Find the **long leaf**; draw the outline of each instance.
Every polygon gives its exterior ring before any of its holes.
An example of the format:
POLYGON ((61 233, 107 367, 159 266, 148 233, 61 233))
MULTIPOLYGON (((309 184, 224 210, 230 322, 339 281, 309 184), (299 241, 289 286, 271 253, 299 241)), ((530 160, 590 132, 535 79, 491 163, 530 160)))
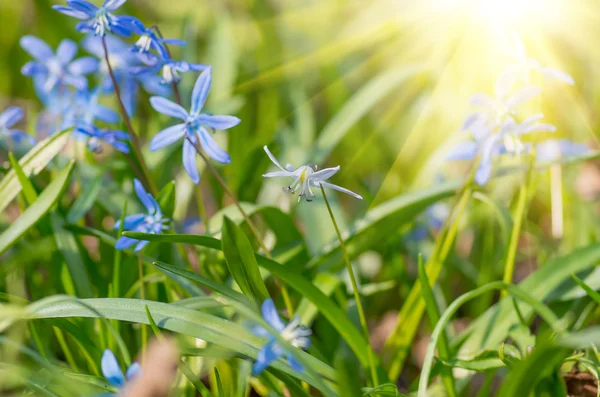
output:
MULTIPOLYGON (((70 130, 65 130, 47 138, 39 143, 34 147, 24 156, 18 162, 25 176, 36 175, 42 171, 51 160, 63 149, 67 142, 69 136, 70 130)), ((0 212, 2 212, 18 194, 22 188, 15 170, 11 169, 0 182, 0 212)))
POLYGON ((73 160, 62 170, 40 195, 36 201, 13 223, 0 236, 0 254, 4 253, 10 247, 30 228, 40 221, 43 216, 50 210, 62 195, 68 185, 75 164, 73 160))

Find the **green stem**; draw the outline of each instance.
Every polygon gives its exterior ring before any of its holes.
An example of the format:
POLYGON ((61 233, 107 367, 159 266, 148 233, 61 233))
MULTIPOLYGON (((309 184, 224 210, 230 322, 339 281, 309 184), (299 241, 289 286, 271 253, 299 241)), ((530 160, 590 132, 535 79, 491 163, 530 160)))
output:
POLYGON ((359 290, 354 272, 352 268, 349 256, 345 247, 344 241, 341 234, 333 213, 325 191, 323 185, 320 186, 327 209, 331 219, 338 238, 343 255, 347 270, 349 274, 358 311, 360 324, 367 344, 369 344, 368 353, 369 363, 373 387, 377 387, 379 382, 378 379, 376 366, 374 361, 373 352, 369 342, 369 332, 363 307, 361 302, 359 290))
MULTIPOLYGON (((133 170, 138 172, 138 176, 151 193, 155 196, 157 195, 157 190, 149 175, 149 171, 146 165, 141 152, 139 139, 135 132, 132 124, 123 102, 121 95, 120 89, 115 77, 114 72, 110 63, 108 50, 105 37, 102 35, 102 43, 104 51, 104 55, 108 70, 123 119, 127 127, 131 142, 131 146, 138 161, 140 170, 131 163, 133 170)), ((130 156, 125 157, 130 161, 130 156)))
MULTIPOLYGON (((517 251, 520 234, 525 215, 525 212, 527 205, 529 185, 531 180, 533 165, 535 157, 535 152, 529 158, 527 173, 519 192, 517 206, 514 217, 514 221, 507 253, 504 269, 503 282, 507 283, 511 283, 513 278, 517 251)), ((506 296, 507 290, 502 290, 502 296, 506 296)))

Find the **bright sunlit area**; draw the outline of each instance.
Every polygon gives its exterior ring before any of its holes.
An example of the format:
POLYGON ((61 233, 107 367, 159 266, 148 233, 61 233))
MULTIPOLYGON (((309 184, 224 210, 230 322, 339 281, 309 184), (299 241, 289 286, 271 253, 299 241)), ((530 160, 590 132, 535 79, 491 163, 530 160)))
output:
POLYGON ((600 140, 600 4, 595 0, 0 0, 0 396, 253 397, 600 397, 600 140))

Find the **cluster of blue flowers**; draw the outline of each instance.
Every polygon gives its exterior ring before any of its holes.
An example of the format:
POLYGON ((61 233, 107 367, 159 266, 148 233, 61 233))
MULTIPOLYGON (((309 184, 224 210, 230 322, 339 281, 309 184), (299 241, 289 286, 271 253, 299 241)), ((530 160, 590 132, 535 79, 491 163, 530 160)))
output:
MULTIPOLYGON (((527 57, 524 46, 519 37, 515 35, 513 41, 515 63, 507 67, 497 79, 494 90, 494 97, 481 93, 475 94, 469 101, 478 110, 468 116, 463 125, 463 131, 470 131, 472 139, 459 144, 448 155, 448 160, 464 160, 480 157, 474 180, 480 185, 485 185, 491 177, 494 158, 504 155, 520 156, 532 152, 534 148, 531 144, 522 142, 521 138, 528 134, 542 132, 555 132, 555 125, 538 122, 543 118, 543 114, 536 114, 522 119, 520 112, 520 108, 541 93, 541 89, 529 83, 531 70, 547 78, 571 85, 575 85, 572 77, 560 70, 542 66, 536 61, 527 57)), ((587 146, 564 140, 544 140, 535 147, 536 161, 550 161, 557 158, 581 154, 589 150, 587 146)))

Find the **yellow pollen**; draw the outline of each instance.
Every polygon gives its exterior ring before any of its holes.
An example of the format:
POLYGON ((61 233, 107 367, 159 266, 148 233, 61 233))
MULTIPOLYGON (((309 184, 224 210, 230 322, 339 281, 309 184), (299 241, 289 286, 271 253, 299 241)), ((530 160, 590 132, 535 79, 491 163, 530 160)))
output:
POLYGON ((305 169, 300 176, 300 181, 303 182, 305 181, 306 177, 306 169, 305 169))

